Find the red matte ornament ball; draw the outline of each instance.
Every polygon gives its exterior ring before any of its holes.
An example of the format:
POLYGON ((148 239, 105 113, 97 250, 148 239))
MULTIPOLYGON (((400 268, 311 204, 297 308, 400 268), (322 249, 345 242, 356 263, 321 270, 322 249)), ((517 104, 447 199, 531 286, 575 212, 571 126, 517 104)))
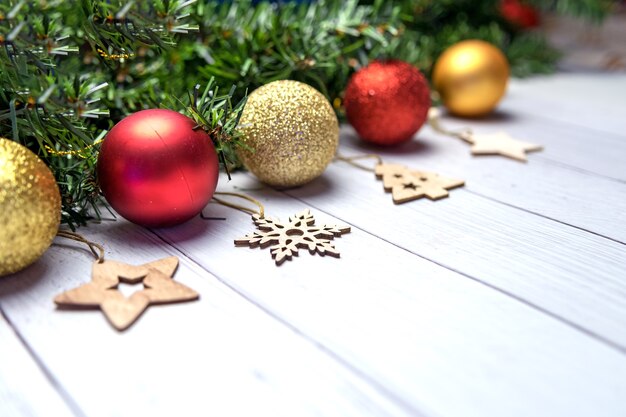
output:
POLYGON ((403 61, 396 60, 376 61, 352 75, 346 88, 344 104, 348 120, 363 140, 381 145, 394 145, 408 140, 419 130, 426 120, 431 103, 429 86, 423 74, 415 67, 403 61))
POLYGON ((521 0, 501 0, 499 6, 501 14, 509 23, 524 29, 530 29, 539 26, 540 22, 540 16, 537 9, 521 0))
POLYGON ((97 171, 99 183, 103 193, 109 203, 121 216, 134 223, 148 227, 164 227, 180 224, 199 214, 212 197, 217 185, 219 171, 218 158, 210 137, 201 129, 195 129, 196 123, 191 119, 174 111, 163 109, 151 109, 137 112, 125 118, 114 126, 103 141, 98 159, 97 171))

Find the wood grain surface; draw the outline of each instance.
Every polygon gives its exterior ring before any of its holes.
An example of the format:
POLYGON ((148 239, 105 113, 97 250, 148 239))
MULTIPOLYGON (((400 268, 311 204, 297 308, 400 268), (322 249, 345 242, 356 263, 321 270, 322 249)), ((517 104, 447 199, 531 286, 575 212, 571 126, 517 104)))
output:
POLYGON ((55 381, 50 379, 38 366, 3 316, 0 316, 0 411, 3 416, 41 416, 52 415, 61 417, 73 415, 71 411, 54 385, 55 381))
POLYGON ((267 251, 234 245, 233 240, 255 230, 250 215, 212 202, 203 212, 214 220, 196 218, 176 228, 151 230, 110 218, 80 230, 88 239, 105 244, 107 259, 138 265, 169 256, 181 258, 175 280, 201 294, 197 302, 154 306, 123 334, 113 329, 99 311, 56 309, 53 296, 90 281, 92 258, 87 248, 59 238, 38 262, 22 272, 0 279, 0 416, 269 416, 415 416, 426 417, 577 416, 624 417, 626 413, 626 121, 626 76, 563 74, 512 82, 507 98, 491 118, 467 121, 444 116, 441 122, 449 128, 470 127, 477 132, 491 133, 504 130, 516 138, 545 146, 545 151, 529 153, 527 164, 499 157, 471 157, 468 144, 423 128, 411 142, 392 150, 364 145, 347 125, 342 127, 340 152, 347 156, 375 152, 386 161, 466 181, 443 200, 419 199, 396 206, 375 175, 339 161, 332 163, 322 177, 298 189, 274 190, 239 172, 230 182, 220 179, 219 190, 244 193, 262 201, 268 215, 283 219, 309 208, 318 224, 345 224, 353 230, 333 242, 341 257, 302 254, 278 267, 267 251))

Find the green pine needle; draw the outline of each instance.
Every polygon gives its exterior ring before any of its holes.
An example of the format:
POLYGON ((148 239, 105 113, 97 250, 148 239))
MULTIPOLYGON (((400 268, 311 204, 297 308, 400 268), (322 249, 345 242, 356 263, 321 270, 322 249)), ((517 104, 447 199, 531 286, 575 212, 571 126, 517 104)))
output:
MULTIPOLYGON (((360 0, 324 0, 305 2, 231 1, 160 0, 145 2, 126 0, 7 0, 0 2, 0 136, 10 138, 30 148, 51 168, 60 187, 63 204, 62 220, 72 228, 86 223, 93 215, 98 219, 103 201, 96 179, 98 144, 112 126, 125 116, 141 109, 165 106, 188 115, 211 136, 225 169, 237 167, 236 148, 241 145, 236 129, 248 91, 274 80, 293 79, 310 84, 327 96, 340 113, 342 93, 351 74, 374 59, 397 58, 413 63, 428 75, 440 52, 454 43, 465 38, 480 38, 500 46, 509 57, 514 75, 526 75, 553 70, 558 54, 539 36, 521 32, 501 18, 498 0, 360 0)), ((539 7, 599 21, 610 9, 613 0, 529 0, 539 7)))

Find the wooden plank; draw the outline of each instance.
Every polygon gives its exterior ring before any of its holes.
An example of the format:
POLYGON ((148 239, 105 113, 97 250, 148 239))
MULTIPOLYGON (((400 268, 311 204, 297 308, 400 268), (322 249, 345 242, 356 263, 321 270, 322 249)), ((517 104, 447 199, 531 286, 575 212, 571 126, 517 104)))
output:
MULTIPOLYGON (((341 259, 308 255, 306 251, 292 261, 276 268, 268 250, 233 247, 233 240, 251 232, 254 227, 249 215, 219 205, 211 205, 205 211, 208 216, 227 217, 226 221, 207 221, 196 219, 175 229, 157 230, 159 234, 230 285, 324 346, 416 408, 437 416, 547 416, 620 415, 626 413, 621 393, 626 392, 626 357, 617 350, 510 297, 385 242, 356 227, 336 241, 341 259)), ((381 183, 372 181, 373 191, 360 178, 368 178, 360 172, 334 166, 329 173, 311 185, 292 191, 300 198, 331 209, 340 218, 330 217, 317 209, 313 211, 318 224, 341 224, 349 221, 392 240, 399 235, 414 242, 412 249, 426 244, 446 255, 449 262, 470 262, 454 240, 471 240, 463 234, 464 228, 452 233, 431 229, 449 221, 443 213, 430 214, 442 221, 423 226, 428 220, 408 202, 400 212, 383 192, 381 183), (384 201, 384 207, 373 201, 384 201)), ((225 190, 235 187, 264 202, 267 214, 285 219, 308 205, 262 187, 252 179, 237 175, 232 183, 220 186, 225 190)), ((527 267, 513 278, 533 284, 538 270, 527 267)), ((484 269, 495 267, 488 259, 484 269)), ((560 302, 570 294, 559 294, 560 302)), ((481 250, 473 245, 468 250, 481 250)), ((610 320, 619 320, 615 313, 610 320)))
POLYGON ((523 80, 512 80, 506 101, 511 100, 511 109, 515 112, 525 112, 547 118, 561 121, 574 127, 583 126, 599 132, 611 133, 622 137, 626 136, 626 120, 623 115, 626 110, 626 74, 565 74, 561 73, 555 75, 540 77, 534 77, 523 80))
MULTIPOLYGON (((626 391, 624 284, 620 280, 626 271, 623 245, 488 200, 463 190, 452 191, 452 198, 440 202, 418 201, 395 207, 373 176, 336 163, 315 183, 288 193, 333 213, 335 218, 313 210, 319 221, 360 225, 336 242, 342 259, 312 257, 306 253, 277 269, 267 251, 232 247, 232 240, 254 230, 248 215, 213 205, 206 214, 227 217, 228 221, 195 220, 178 228, 156 231, 220 278, 215 277, 185 258, 177 279, 200 292, 200 302, 183 305, 152 307, 128 333, 116 333, 98 312, 55 311, 51 297, 88 280, 88 255, 56 246, 40 262, 18 275, 0 280, 0 304, 65 392, 71 393, 78 405, 77 412, 90 415, 173 414, 370 416, 388 415, 477 416, 625 416, 623 395, 626 391), (437 266, 407 251, 422 255, 461 273, 437 266), (377 234, 408 251, 384 242, 370 234, 377 234)), ((139 263, 169 254, 179 255, 139 228, 122 221, 81 230, 96 240, 107 243, 114 259, 139 263)), ((467 163, 441 147, 445 137, 426 144, 418 142, 389 153, 387 157, 422 169, 445 164, 452 169, 467 163)), ((542 178, 504 163, 463 170, 493 187, 506 198, 506 184, 529 187, 542 178)), ((245 179, 234 184, 264 200, 270 213, 284 218, 307 206, 284 194, 262 189, 245 179)), ((570 176, 572 169, 557 170, 547 156, 532 156, 528 169, 543 161, 548 190, 578 186, 576 181, 550 179, 555 175, 570 176)), ((537 208, 558 214, 590 200, 573 198, 576 189, 559 201, 540 202, 537 208)), ((596 226, 605 224, 590 208, 579 210, 575 220, 596 226)), ((526 204, 544 197, 539 186, 518 202, 526 204)), ((618 200, 598 204, 597 210, 624 209, 618 200)), ((617 157, 611 160, 609 176, 620 176, 617 157)), ((22 397, 38 396, 36 389, 18 387, 22 397)), ((598 158, 590 157, 579 162, 592 164, 598 158)), ((0 359, 5 338, 0 331, 0 359)), ((5 383, 0 377, 0 401, 5 383)), ((613 190, 602 183, 598 191, 613 190)))
MULTIPOLYGON (((626 348, 626 284, 622 278, 626 273, 626 251, 624 245, 473 195, 462 188, 451 191, 450 198, 435 202, 424 200, 393 206, 390 195, 384 193, 382 183, 375 180, 375 174, 357 170, 346 164, 331 164, 323 177, 306 187, 287 191, 289 194, 318 209, 337 214, 341 219, 415 253, 501 289, 626 348)), ((445 176, 449 172, 438 172, 445 176)))
MULTIPOLYGON (((84 414, 91 416, 132 415, 166 416, 181 415, 248 416, 397 416, 420 415, 380 389, 375 381, 368 381, 347 369, 296 330, 285 326, 187 259, 182 259, 176 280, 198 291, 201 297, 198 302, 150 307, 135 325, 122 334, 114 330, 99 311, 58 311, 51 300, 57 294, 89 280, 91 257, 85 249, 77 249, 73 241, 62 245, 54 245, 35 265, 20 273, 0 280, 3 308, 32 348, 67 392, 72 396, 84 414)), ((145 229, 121 221, 80 229, 86 237, 105 244, 108 258, 138 264, 177 253, 145 229)), ((28 387, 21 387, 22 396, 28 393, 28 387)), ((27 397, 40 395, 38 389, 27 397)), ((229 262, 238 263, 233 256, 229 262)))
MULTIPOLYGON (((553 161, 593 173, 626 182, 626 166, 623 162, 626 157, 626 140, 623 136, 584 127, 580 127, 568 122, 551 119, 542 115, 543 109, 558 108, 554 103, 546 103, 538 99, 529 97, 521 91, 519 95, 512 94, 503 101, 497 113, 484 119, 468 120, 446 116, 442 117, 442 122, 448 129, 461 129, 470 126, 476 133, 505 131, 514 137, 530 140, 545 146, 542 152, 532 154, 531 160, 553 161)), ((418 134, 418 141, 430 137, 429 129, 425 129, 423 133, 418 134)), ((442 136, 436 136, 441 141, 449 140, 442 136)))
POLYGON ((506 158, 490 156, 472 157, 466 144, 459 140, 436 134, 426 127, 419 135, 417 140, 395 148, 380 148, 363 143, 350 126, 343 126, 341 136, 342 148, 353 153, 378 153, 385 162, 404 164, 414 169, 430 171, 466 181, 466 189, 487 197, 621 241, 626 243, 626 185, 618 182, 566 168, 539 159, 536 153, 529 154, 529 163, 525 164, 506 158))
POLYGON ((511 80, 507 94, 494 113, 482 119, 466 119, 444 116, 444 124, 451 128, 472 127, 476 132, 506 131, 514 136, 543 144, 545 148, 544 152, 533 155, 535 159, 547 159, 620 180, 626 182, 626 167, 623 161, 626 156, 626 119, 622 116, 626 110, 626 75, 558 74, 550 76, 511 80))
POLYGON ((21 416, 19 417, 72 416, 73 414, 54 387, 34 361, 4 318, 0 314, 0 415, 4 417, 21 416))

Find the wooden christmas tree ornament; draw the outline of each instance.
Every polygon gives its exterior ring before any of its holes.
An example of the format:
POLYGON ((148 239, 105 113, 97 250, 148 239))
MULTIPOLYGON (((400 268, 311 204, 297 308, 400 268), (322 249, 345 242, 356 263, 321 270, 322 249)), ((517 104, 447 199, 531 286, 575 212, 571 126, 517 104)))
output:
POLYGON ((120 331, 126 329, 136 321, 149 305, 154 304, 173 303, 194 300, 200 298, 198 293, 182 284, 175 282, 172 277, 178 266, 178 257, 168 257, 139 266, 130 265, 119 262, 100 259, 93 264, 92 271, 92 281, 79 287, 65 292, 57 296, 54 301, 58 306, 69 307, 100 308, 113 326, 120 331), (137 291, 127 298, 117 289, 120 283, 133 284, 143 282, 144 290, 137 291))
POLYGON ((347 157, 336 155, 335 159, 345 162, 355 167, 365 171, 374 172, 377 178, 382 179, 385 191, 391 192, 394 203, 399 204, 426 197, 432 200, 437 200, 449 196, 448 190, 459 187, 464 186, 464 181, 440 176, 436 173, 426 171, 412 170, 403 165, 383 163, 382 159, 379 155, 373 154, 366 154, 347 157), (375 159, 378 164, 373 168, 361 164, 355 161, 363 159, 375 159))
POLYGON ((436 200, 450 196, 448 190, 459 187, 464 186, 464 181, 442 177, 435 173, 424 171, 411 170, 403 165, 393 164, 378 164, 375 168, 375 173, 377 177, 382 179, 385 191, 391 192, 394 203, 399 204, 425 197, 427 197, 432 200, 436 200))

